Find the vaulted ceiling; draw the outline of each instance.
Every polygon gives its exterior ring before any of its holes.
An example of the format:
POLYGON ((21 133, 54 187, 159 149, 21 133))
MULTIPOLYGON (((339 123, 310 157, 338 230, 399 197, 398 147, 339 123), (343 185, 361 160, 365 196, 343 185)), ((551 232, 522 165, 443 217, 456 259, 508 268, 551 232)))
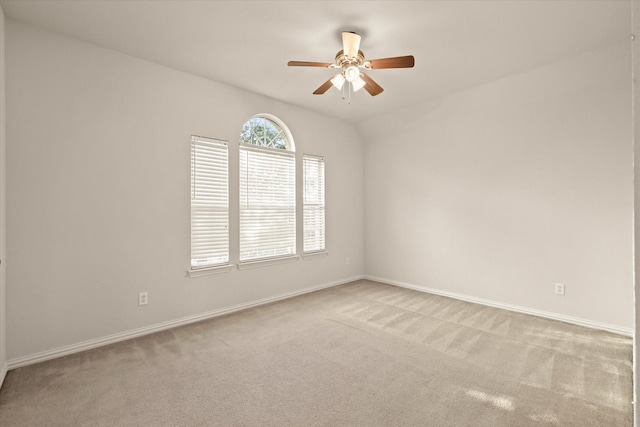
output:
POLYGON ((260 1, 56 1, 0 0, 7 18, 35 25, 108 48, 352 122, 376 116, 405 105, 410 105, 468 88, 608 45, 630 41, 630 1, 260 1), (361 49, 369 59, 413 54, 417 65, 413 69, 373 70, 369 73, 386 91, 373 98, 363 90, 353 94, 350 105, 343 100, 340 92, 332 88, 322 96, 312 95, 314 90, 334 74, 334 69, 287 67, 288 60, 331 62, 341 46, 340 31, 355 31, 362 35, 361 49))

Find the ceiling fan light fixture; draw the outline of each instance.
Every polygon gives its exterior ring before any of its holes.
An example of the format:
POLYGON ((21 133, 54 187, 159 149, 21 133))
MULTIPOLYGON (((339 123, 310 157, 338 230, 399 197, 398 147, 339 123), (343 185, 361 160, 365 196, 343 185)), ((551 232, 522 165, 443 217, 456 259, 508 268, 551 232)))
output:
POLYGON ((359 90, 365 86, 366 83, 359 75, 356 79, 350 82, 352 85, 354 92, 358 91, 359 90))
POLYGON ((344 76, 347 81, 351 83, 355 81, 360 78, 360 72, 357 66, 353 65, 351 65, 344 70, 344 76))
POLYGON ((341 75, 343 74, 336 74, 331 80, 331 82, 336 89, 341 90, 342 90, 343 84, 344 86, 345 78, 341 75))

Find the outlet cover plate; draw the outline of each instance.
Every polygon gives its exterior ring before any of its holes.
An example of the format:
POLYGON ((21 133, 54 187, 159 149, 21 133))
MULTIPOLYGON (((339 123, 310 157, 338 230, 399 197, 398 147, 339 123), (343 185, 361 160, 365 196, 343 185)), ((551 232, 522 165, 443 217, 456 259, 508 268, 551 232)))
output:
POLYGON ((146 305, 148 304, 148 292, 143 292, 139 293, 139 298, 138 302, 139 306, 146 305))

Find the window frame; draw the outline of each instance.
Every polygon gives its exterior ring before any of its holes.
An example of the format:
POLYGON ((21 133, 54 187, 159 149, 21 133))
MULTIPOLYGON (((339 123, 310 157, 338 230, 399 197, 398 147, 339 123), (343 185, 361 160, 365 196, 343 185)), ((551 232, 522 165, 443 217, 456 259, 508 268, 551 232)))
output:
MULTIPOLYGON (((302 154, 302 208, 303 212, 302 219, 303 236, 302 249, 303 256, 309 256, 326 252, 326 166, 324 157, 310 154, 302 154), (321 234, 321 246, 315 246, 311 249, 307 249, 308 240, 307 237, 308 212, 321 212, 321 220, 318 227, 312 227, 311 230, 315 230, 321 234), (308 183, 312 178, 307 171, 308 163, 315 163, 317 170, 317 174, 314 193, 308 194, 308 183), (315 196, 315 202, 307 201, 315 196)), ((311 240, 318 241, 318 236, 311 240)), ((313 221, 316 222, 317 218, 313 221)))
MULTIPOLYGON (((281 132, 285 147, 281 148, 244 141, 241 134, 239 145, 238 171, 239 175, 238 186, 239 203, 238 216, 239 225, 238 244, 238 269, 251 268, 263 265, 294 261, 299 259, 298 250, 298 206, 297 159, 293 138, 287 126, 275 116, 267 114, 257 114, 243 124, 243 131, 253 120, 260 119, 273 123, 281 132), (274 245, 270 248, 263 248, 264 251, 272 250, 276 252, 280 249, 292 248, 287 252, 270 255, 246 257, 248 252, 258 250, 259 243, 250 247, 248 238, 242 228, 252 226, 248 221, 244 221, 243 215, 251 209, 243 209, 243 203, 250 203, 242 197, 249 197, 249 189, 244 187, 250 185, 248 172, 247 165, 243 166, 243 161, 253 155, 257 157, 261 156, 266 166, 270 158, 274 161, 281 156, 290 160, 286 174, 276 180, 283 179, 292 186, 284 190, 287 194, 287 200, 290 204, 289 208, 283 207, 283 211, 290 210, 281 217, 284 218, 289 215, 287 222, 291 226, 281 227, 282 237, 287 243, 283 246, 274 245)), ((268 200, 268 186, 264 192, 253 196, 267 198, 261 200, 268 200)), ((266 209, 278 210, 277 203, 266 209)), ((276 188, 270 192, 283 190, 276 188)), ((258 221, 257 228, 261 227, 258 221)), ((256 187, 251 188, 253 192, 256 187)))
POLYGON ((230 269, 230 231, 229 223, 230 219, 229 198, 229 141, 214 138, 192 135, 190 139, 191 162, 190 175, 190 267, 188 271, 189 277, 194 277, 230 269), (221 261, 215 262, 194 263, 194 260, 204 260, 208 258, 194 258, 194 252, 212 251, 209 258, 222 257, 221 261), (204 233, 208 233, 207 229, 213 228, 218 230, 212 238, 202 243, 204 233), (205 171, 198 176, 198 160, 205 171), (202 191, 202 199, 197 197, 199 187, 206 189, 202 191), (197 147, 200 147, 200 159, 197 159, 198 153, 197 147), (219 227, 224 227, 223 232, 219 231, 219 227))

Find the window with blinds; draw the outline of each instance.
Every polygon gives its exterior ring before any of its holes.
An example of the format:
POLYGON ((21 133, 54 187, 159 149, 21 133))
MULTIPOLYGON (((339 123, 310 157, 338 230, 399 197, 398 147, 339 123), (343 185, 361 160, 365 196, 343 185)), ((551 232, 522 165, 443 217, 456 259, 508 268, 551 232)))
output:
POLYGON ((224 141, 196 136, 192 136, 191 141, 191 270, 221 265, 229 264, 229 238, 228 167, 228 143, 224 141))
POLYGON ((290 257, 296 255, 296 212, 295 157, 292 137, 286 126, 276 117, 266 114, 262 114, 253 117, 244 124, 240 135, 239 162, 239 215, 239 263, 290 257))
POLYGON ((309 155, 303 155, 303 180, 304 184, 303 193, 303 233, 304 237, 303 242, 303 249, 304 253, 316 252, 325 250, 325 166, 323 158, 309 155))
POLYGON ((250 261, 295 255, 296 251, 296 215, 295 178, 295 156, 291 152, 242 144, 240 150, 240 261, 250 261))

